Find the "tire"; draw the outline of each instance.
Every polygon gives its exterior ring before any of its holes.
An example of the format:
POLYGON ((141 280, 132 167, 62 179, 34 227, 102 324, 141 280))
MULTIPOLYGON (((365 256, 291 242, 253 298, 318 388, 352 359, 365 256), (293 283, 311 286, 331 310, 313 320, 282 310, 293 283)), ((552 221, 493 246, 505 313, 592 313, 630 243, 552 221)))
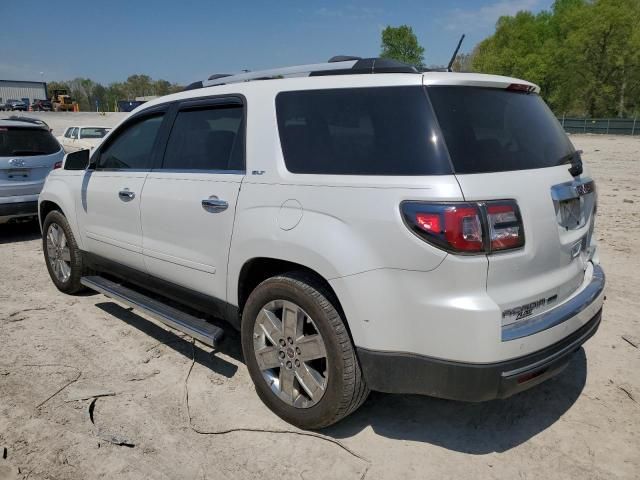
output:
POLYGON ((330 291, 313 276, 303 272, 289 272, 266 280, 257 286, 249 296, 243 310, 241 332, 244 358, 258 395, 265 405, 284 420, 302 429, 320 429, 333 424, 355 411, 367 398, 369 391, 364 380, 356 354, 344 320, 336 307, 337 303, 330 291), (296 318, 297 333, 292 343, 284 326, 292 324, 283 321, 279 324, 269 319, 277 318, 279 310, 281 318, 285 318, 284 311, 293 312, 298 307, 297 315, 287 317, 296 318), (279 329, 269 330, 272 325, 283 326, 279 329), (268 368, 279 361, 281 366, 268 368), (292 372, 294 378, 287 382, 292 372), (322 389, 314 388, 322 384, 322 389), (323 348, 318 347, 320 340, 323 348))
POLYGON ((59 211, 54 210, 47 215, 43 224, 43 252, 48 272, 55 286, 62 292, 72 295, 85 289, 80 281, 83 271, 82 258, 80 250, 65 216, 59 211), (64 242, 60 236, 53 238, 54 232, 60 232, 64 237, 64 242), (68 269, 62 267, 60 261, 64 262, 68 269), (61 271, 69 275, 61 275, 61 271), (55 251, 52 251, 52 244, 55 251))

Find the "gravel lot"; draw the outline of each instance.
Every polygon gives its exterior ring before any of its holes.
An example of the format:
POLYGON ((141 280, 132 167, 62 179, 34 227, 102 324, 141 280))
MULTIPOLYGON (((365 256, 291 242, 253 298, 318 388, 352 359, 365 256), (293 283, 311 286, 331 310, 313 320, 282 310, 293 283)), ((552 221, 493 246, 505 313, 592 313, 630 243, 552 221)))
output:
MULTIPOLYGON (((501 478, 640 478, 640 324, 638 314, 640 301, 640 189, 636 186, 640 173, 640 138, 605 136, 571 136, 577 147, 582 148, 599 188, 599 214, 597 224, 601 260, 608 276, 608 289, 602 327, 560 376, 510 399, 479 404, 467 404, 424 397, 374 394, 356 414, 318 435, 297 431, 270 413, 257 398, 242 361, 238 336, 231 332, 217 353, 183 338, 97 294, 72 297, 60 294, 49 280, 43 261, 40 235, 36 224, 0 226, 0 256, 3 260, 0 301, 0 479, 187 478, 296 479, 501 478)), ((81 114, 41 114, 59 132, 67 125, 77 123, 116 123, 120 118, 81 114)))

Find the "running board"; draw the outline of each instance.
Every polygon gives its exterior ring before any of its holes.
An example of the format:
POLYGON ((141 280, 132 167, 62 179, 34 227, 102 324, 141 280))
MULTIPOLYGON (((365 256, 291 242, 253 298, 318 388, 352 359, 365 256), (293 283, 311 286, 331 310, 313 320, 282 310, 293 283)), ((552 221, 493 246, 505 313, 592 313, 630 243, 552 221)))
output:
POLYGON ((200 318, 193 316, 129 288, 100 276, 83 276, 80 281, 83 285, 127 306, 144 313, 174 329, 178 330, 211 347, 216 347, 224 336, 224 330, 200 318))

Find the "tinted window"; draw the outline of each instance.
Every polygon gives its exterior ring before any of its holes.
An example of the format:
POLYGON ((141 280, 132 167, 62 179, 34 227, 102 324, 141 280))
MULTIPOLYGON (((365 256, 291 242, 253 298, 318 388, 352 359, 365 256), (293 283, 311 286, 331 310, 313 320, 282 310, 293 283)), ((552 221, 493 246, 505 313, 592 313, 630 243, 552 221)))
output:
POLYGON ((290 92, 280 93, 276 99, 279 132, 286 166, 289 171, 294 173, 380 175, 427 175, 452 173, 449 162, 438 134, 428 102, 422 87, 382 87, 290 92))
POLYGON ((115 138, 101 151, 99 163, 99 168, 112 169, 148 169, 151 165, 151 155, 154 143, 163 117, 159 115, 141 120, 131 125, 125 126, 123 131, 119 132, 115 138))
POLYGON ((104 137, 109 130, 108 128, 94 127, 89 128, 82 128, 81 130, 80 137, 82 138, 95 139, 99 139, 104 137))
POLYGON ((242 129, 243 111, 242 106, 229 106, 194 110, 180 111, 177 116, 169 137, 163 164, 163 169, 198 170, 244 170, 242 129))
POLYGON ((59 151, 61 147, 57 140, 53 137, 49 131, 38 128, 28 128, 0 127, 0 156, 5 156, 20 155, 24 156, 52 154, 59 151))
POLYGON ((505 90, 466 86, 462 87, 428 87, 427 90, 437 116, 456 173, 478 173, 542 168, 557 165, 561 159, 572 152, 573 148, 558 121, 539 95, 514 92, 505 90))

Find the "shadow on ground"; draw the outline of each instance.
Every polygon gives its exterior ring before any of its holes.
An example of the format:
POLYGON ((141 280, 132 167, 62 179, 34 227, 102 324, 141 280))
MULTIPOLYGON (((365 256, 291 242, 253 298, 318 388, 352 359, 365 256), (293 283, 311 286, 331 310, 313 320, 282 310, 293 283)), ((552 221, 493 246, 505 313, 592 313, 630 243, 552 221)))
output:
MULTIPOLYGON (((190 337, 182 338, 165 329, 157 324, 142 317, 131 310, 112 302, 102 302, 95 305, 108 314, 113 316, 155 339, 159 342, 164 343, 178 353, 190 359, 194 358, 195 352, 195 361, 199 364, 214 371, 219 374, 229 378, 233 377, 237 370, 237 366, 201 348, 198 343, 193 344, 190 337)), ((239 335, 231 328, 221 322, 219 326, 224 327, 226 337, 218 351, 239 361, 243 361, 240 346, 239 335)))
MULTIPOLYGON (((527 441, 552 425, 566 413, 579 397, 586 382, 587 368, 584 350, 580 349, 574 356, 566 369, 557 376, 531 389, 507 399, 480 403, 458 402, 417 395, 393 395, 374 392, 358 411, 321 433, 337 439, 350 438, 369 427, 378 435, 392 439, 429 443, 454 451, 478 455, 509 450, 527 441)), ((98 307, 161 342, 166 342, 172 349, 190 359, 193 355, 193 348, 190 337, 183 339, 127 309, 111 302, 97 303, 98 307)), ((195 345, 195 361, 230 379, 237 371, 237 366, 195 345)), ((221 321, 220 326, 225 327, 226 337, 218 351, 243 362, 239 334, 221 321)))
POLYGON ((35 219, 33 220, 0 224, 0 244, 4 244, 34 240, 41 238, 40 228, 38 223, 35 219))
POLYGON ((348 438, 370 426, 376 434, 389 438, 428 443, 461 453, 482 454, 507 451, 525 442, 546 429, 560 419, 576 401, 584 388, 587 371, 584 350, 580 349, 574 356, 567 368, 557 376, 531 389, 507 399, 480 403, 469 403, 444 400, 424 396, 383 394, 374 392, 359 410, 346 419, 323 432, 336 438, 348 438))

